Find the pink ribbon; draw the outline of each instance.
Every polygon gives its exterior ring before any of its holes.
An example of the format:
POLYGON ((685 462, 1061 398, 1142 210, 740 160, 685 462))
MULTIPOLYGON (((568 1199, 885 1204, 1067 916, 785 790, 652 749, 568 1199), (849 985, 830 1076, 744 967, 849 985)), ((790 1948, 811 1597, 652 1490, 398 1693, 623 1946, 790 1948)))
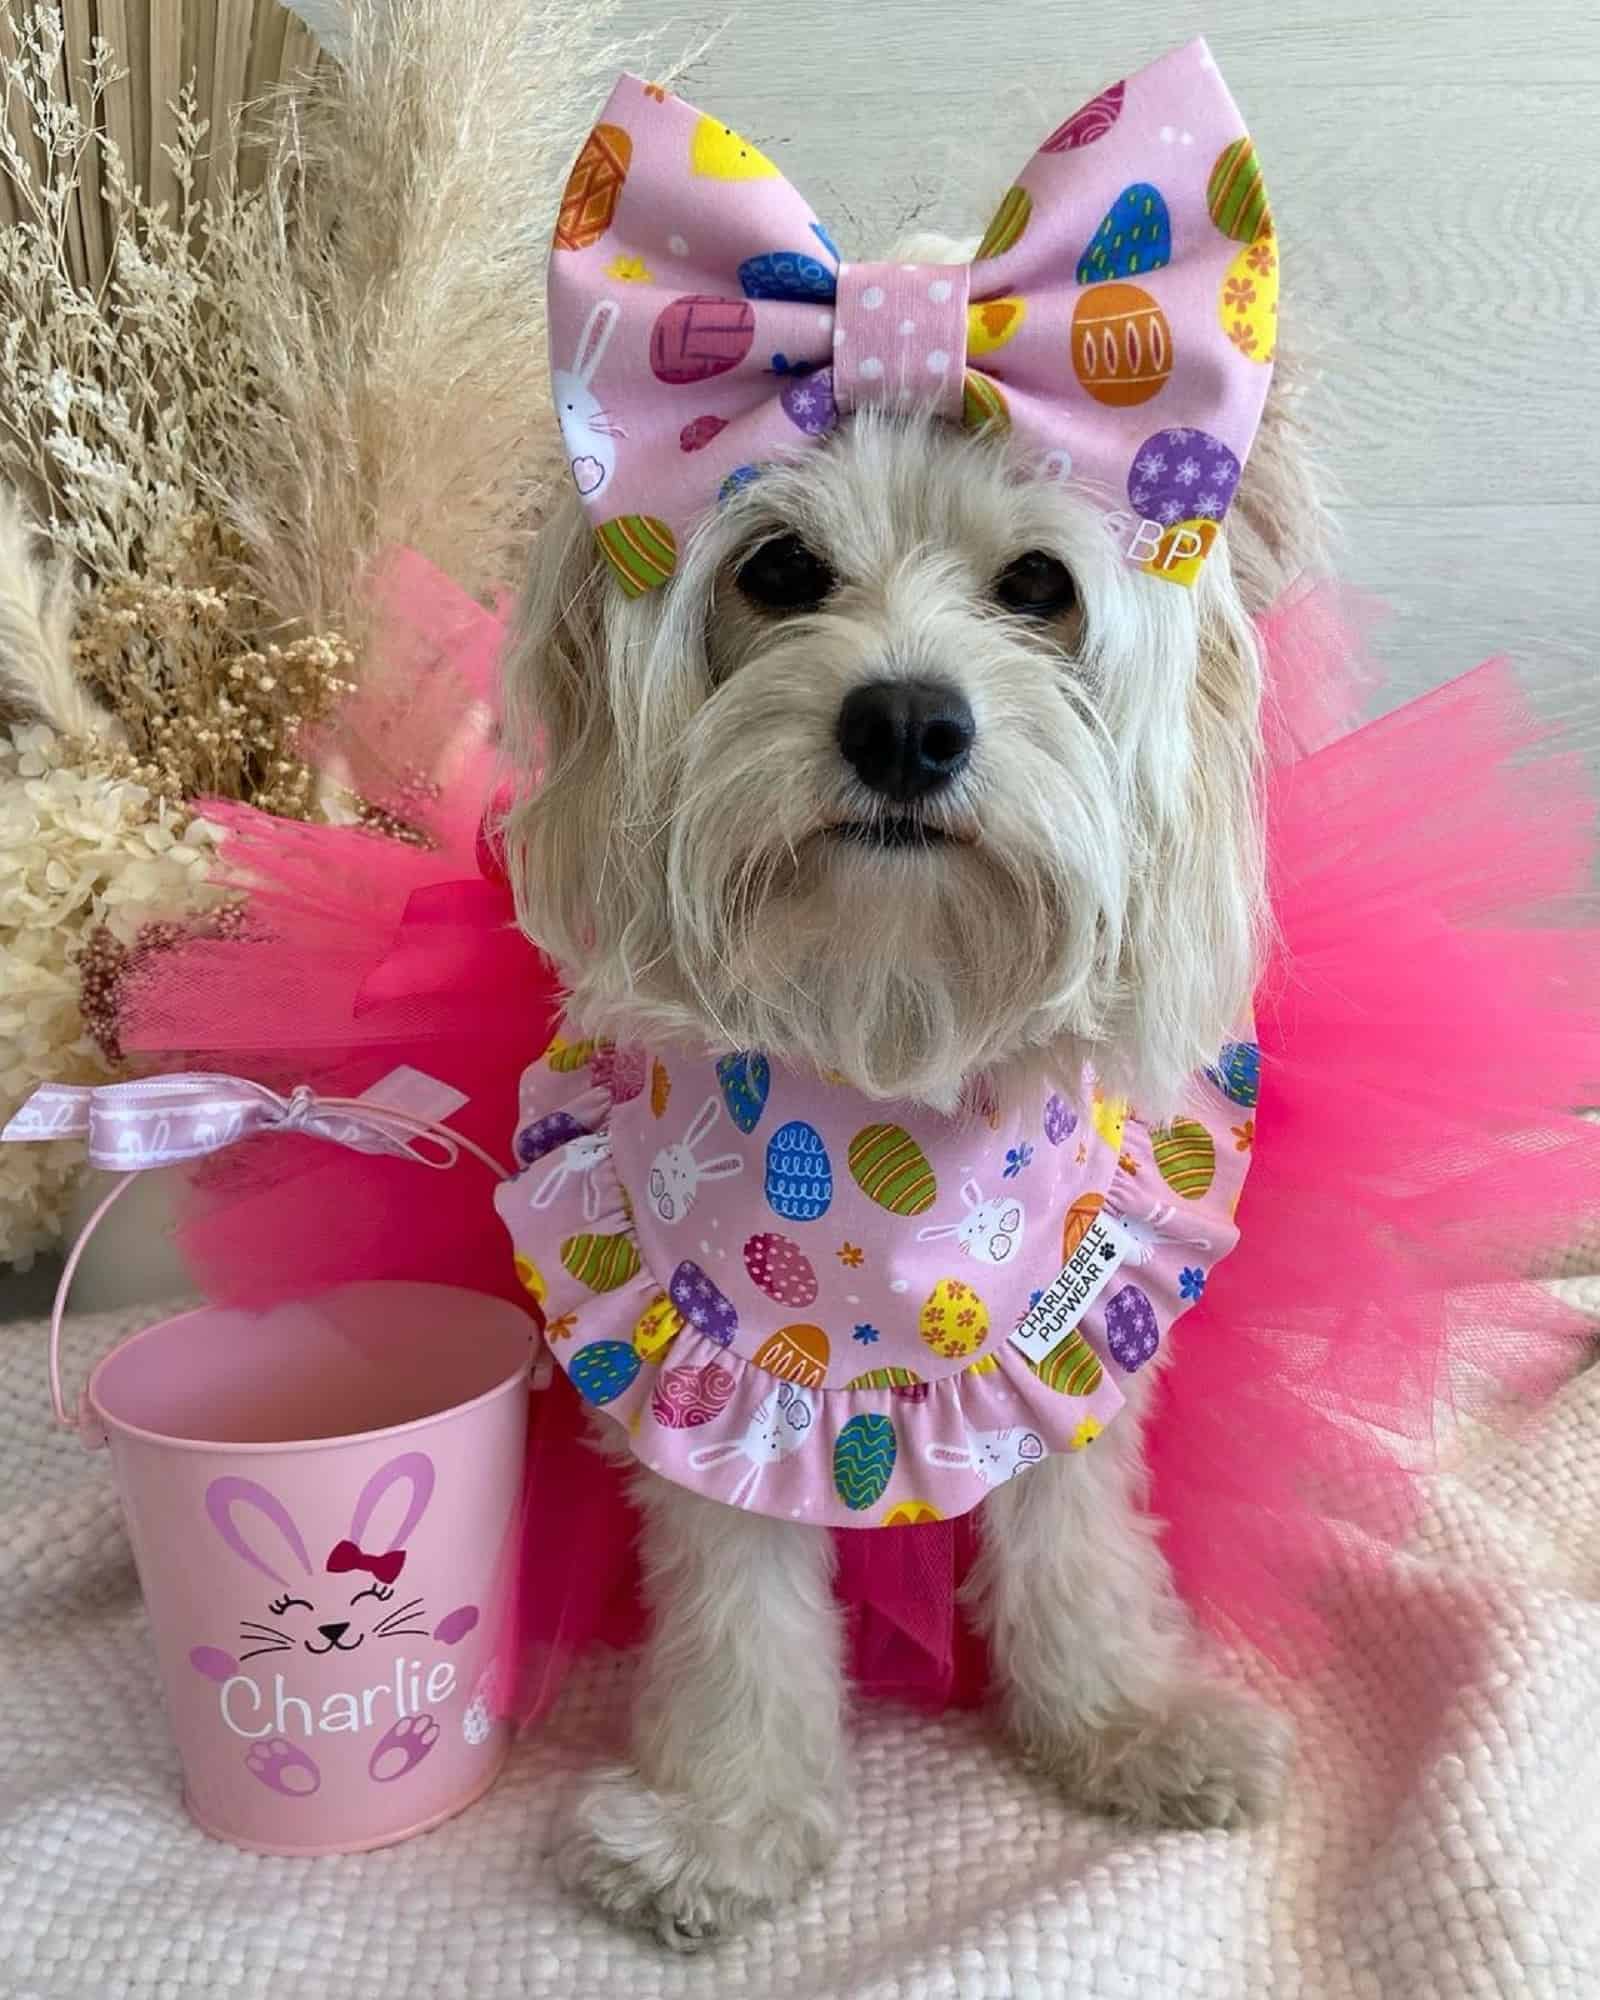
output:
POLYGON ((303 1083, 285 1096, 250 1080, 224 1074, 182 1073, 97 1086, 46 1084, 35 1091, 0 1132, 0 1141, 40 1141, 87 1138, 90 1165, 122 1173, 166 1166, 212 1154, 242 1140, 267 1132, 299 1133, 366 1153, 404 1157, 435 1169, 453 1165, 459 1155, 459 1139, 426 1121, 363 1099, 321 1098, 303 1083))

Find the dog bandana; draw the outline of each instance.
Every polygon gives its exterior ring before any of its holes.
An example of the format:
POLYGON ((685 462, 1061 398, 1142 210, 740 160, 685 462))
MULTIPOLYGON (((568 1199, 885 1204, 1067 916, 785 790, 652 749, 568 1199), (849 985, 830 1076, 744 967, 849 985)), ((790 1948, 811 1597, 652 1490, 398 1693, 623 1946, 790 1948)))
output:
POLYGON ((543 1311, 549 1345, 581 1395, 622 1426, 638 1459, 674 1482, 761 1513, 828 1526, 883 1526, 957 1516, 1049 1453, 1087 1448, 1123 1405, 1122 1380, 1155 1359, 1171 1323, 1200 1298, 1237 1236, 1233 1215, 1249 1159, 1259 1069, 1255 1044, 1235 1042, 1194 1086, 1192 1109, 1154 1129, 1086 1078, 1078 1103, 1054 1095, 1012 1121, 980 1102, 959 1118, 867 1100, 839 1082, 781 1070, 756 1053, 722 1057, 560 1040, 523 1077, 516 1148, 522 1171, 496 1194, 524 1285, 543 1311))
POLYGON ((694 524, 773 461, 827 435, 842 414, 876 404, 919 405, 971 428, 1010 428, 1042 477, 1067 482, 1104 510, 1124 557, 1163 579, 1192 584, 1234 494, 1266 396, 1276 336, 1277 243, 1255 149, 1203 40, 1197 40, 1098 95, 1048 137, 1006 194, 971 265, 843 263, 828 231, 774 165, 737 133, 661 88, 624 76, 578 156, 563 194, 548 271, 553 395, 574 480, 603 552, 629 595, 664 585, 694 524))

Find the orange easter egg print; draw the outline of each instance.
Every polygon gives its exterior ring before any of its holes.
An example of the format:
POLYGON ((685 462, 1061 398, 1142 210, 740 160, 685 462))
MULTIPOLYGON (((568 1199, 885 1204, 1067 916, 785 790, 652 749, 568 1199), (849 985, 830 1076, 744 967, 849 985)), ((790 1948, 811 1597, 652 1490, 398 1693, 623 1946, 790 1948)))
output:
POLYGON ((825 1332, 814 1324, 798 1323, 783 1328, 771 1335, 754 1353, 753 1364, 783 1380, 813 1389, 822 1387, 829 1359, 829 1343, 825 1332))
POLYGON ((881 1526, 890 1527, 936 1522, 943 1518, 939 1511, 929 1503, 919 1500, 906 1500, 898 1503, 887 1510, 881 1521, 881 1526))
POLYGON ((1065 1219, 1063 1233, 1063 1263, 1069 1261, 1104 1207, 1103 1193, 1092 1191, 1077 1198, 1068 1209, 1065 1219))
POLYGON ((611 225, 631 161, 632 141, 626 129, 601 123, 590 133, 572 169, 562 195, 554 238, 557 250, 580 251, 599 241, 611 225))
POLYGON ((1154 552, 1141 566, 1146 570, 1187 587, 1193 585, 1219 532, 1216 520, 1198 517, 1173 524, 1161 537, 1154 552))
POLYGON ((537 1265, 529 1258, 520 1254, 515 1257, 515 1267, 518 1279, 538 1305, 543 1305, 547 1295, 547 1284, 537 1265))
POLYGON ((1073 316, 1071 339, 1072 367, 1079 383, 1094 400, 1109 407, 1131 407, 1151 400, 1167 384, 1173 370, 1173 347, 1170 323, 1157 301, 1138 285, 1106 281, 1088 288, 1080 297, 1073 316))
POLYGON ((659 1060, 653 1060, 651 1069, 650 1100, 653 1116, 658 1119, 662 1118, 667 1110, 671 1091, 671 1076, 659 1060))

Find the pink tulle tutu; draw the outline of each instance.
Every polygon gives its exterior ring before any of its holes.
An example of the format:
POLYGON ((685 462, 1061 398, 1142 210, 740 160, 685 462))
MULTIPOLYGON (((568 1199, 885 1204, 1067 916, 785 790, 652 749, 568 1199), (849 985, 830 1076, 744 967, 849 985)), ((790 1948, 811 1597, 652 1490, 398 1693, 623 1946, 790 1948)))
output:
MULTIPOLYGON (((1275 938, 1257 1001, 1259 1084, 1241 1079, 1232 1142, 1255 1153, 1238 1216, 1243 1240, 1176 1338, 1149 1423, 1152 1501, 1181 1590, 1205 1623, 1303 1671, 1338 1641, 1327 1588, 1338 1568, 1384 1560, 1414 1521, 1442 1426, 1454 1413, 1512 1422, 1578 1366, 1587 1327, 1541 1280, 1600 1202, 1600 1128, 1576 1114, 1600 1094, 1600 932, 1584 926, 1594 816, 1580 764, 1545 743, 1504 663, 1493 663, 1377 722, 1346 726, 1363 670, 1348 615, 1329 589, 1287 599, 1261 621, 1271 683, 1269 813, 1275 938)), ((354 828, 298 827, 227 807, 224 858, 244 914, 219 935, 137 957, 122 992, 122 1041, 154 1067, 208 1066, 353 1094, 405 1062, 467 1094, 458 1126, 502 1157, 515 1119, 517 1076, 551 1033, 558 997, 549 967, 516 929, 508 886, 479 830, 494 790, 487 707, 500 625, 412 556, 384 576, 384 669, 323 751, 354 791, 413 831, 414 845, 354 828)), ((521 1297, 483 1175, 468 1161, 447 1176, 282 1138, 199 1172, 182 1237, 198 1281, 214 1299, 249 1305, 371 1275, 428 1278, 521 1297)), ((519 1715, 542 1713, 572 1659, 591 1642, 630 1643, 642 1628, 632 1513, 619 1472, 587 1443, 583 1410, 560 1372, 533 1398, 520 1595, 506 1645, 519 1715)), ((956 1596, 981 1531, 981 1517, 835 1535, 856 1682, 866 1690, 936 1705, 978 1698, 988 1669, 956 1596)))

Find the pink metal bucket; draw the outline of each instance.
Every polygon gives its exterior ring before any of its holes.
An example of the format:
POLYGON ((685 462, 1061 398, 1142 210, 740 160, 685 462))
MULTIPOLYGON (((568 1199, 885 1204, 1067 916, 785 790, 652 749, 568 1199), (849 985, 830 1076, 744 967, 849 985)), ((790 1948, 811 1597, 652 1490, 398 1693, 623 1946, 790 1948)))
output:
MULTIPOLYGON (((191 1815, 207 1832, 256 1851, 303 1856, 373 1848, 425 1830, 472 1804, 496 1779, 511 1744, 496 1703, 495 1653, 517 1540, 534 1322, 513 1304, 452 1287, 384 1281, 347 1286, 261 1314, 202 1307, 132 1335, 96 1365, 74 1418, 61 1396, 58 1334, 76 1258, 123 1181, 91 1220, 64 1272, 52 1326, 51 1377, 57 1416, 92 1448, 108 1444, 149 1615, 191 1815)), ((276 1096, 234 1079, 208 1077, 263 1107, 248 1129, 295 1129, 357 1145, 378 1129, 391 1149, 436 1165, 453 1163, 462 1136, 361 1104, 276 1096), (432 1130, 446 1158, 429 1158, 414 1141, 432 1130)), ((55 1136, 104 1112, 98 1159, 130 1162, 128 1134, 139 1123, 104 1103, 121 1091, 149 1128, 150 1102, 188 1078, 79 1093, 72 1127, 59 1114, 65 1093, 38 1094, 4 1136, 55 1136)), ((170 1119, 162 1158, 173 1159, 170 1119)))

